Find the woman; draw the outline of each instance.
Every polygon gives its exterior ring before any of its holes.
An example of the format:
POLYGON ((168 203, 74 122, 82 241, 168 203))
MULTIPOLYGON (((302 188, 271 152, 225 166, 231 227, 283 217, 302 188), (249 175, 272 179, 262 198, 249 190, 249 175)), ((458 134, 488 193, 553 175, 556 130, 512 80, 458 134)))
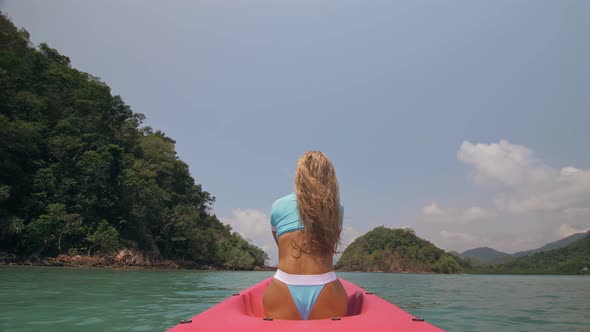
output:
POLYGON ((333 271, 333 257, 339 242, 342 228, 343 208, 340 202, 338 184, 334 168, 330 160, 320 151, 311 151, 306 153, 299 159, 295 172, 295 192, 279 199, 273 203, 271 211, 271 224, 273 228, 273 235, 278 246, 279 254, 278 269, 264 295, 263 302, 266 317, 277 319, 286 319, 297 320, 318 319, 345 316, 348 298, 346 292, 333 271))

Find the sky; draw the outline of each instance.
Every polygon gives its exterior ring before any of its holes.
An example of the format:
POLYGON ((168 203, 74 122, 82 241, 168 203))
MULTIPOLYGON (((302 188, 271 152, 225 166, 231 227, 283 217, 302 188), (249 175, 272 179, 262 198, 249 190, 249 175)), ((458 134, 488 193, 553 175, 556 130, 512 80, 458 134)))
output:
POLYGON ((175 139, 179 157, 187 163, 196 182, 217 198, 212 210, 226 224, 267 251, 273 264, 278 257, 268 222, 271 202, 293 190, 293 172, 298 157, 308 150, 322 150, 335 164, 345 211, 344 247, 357 237, 378 226, 408 227, 443 249, 460 251, 485 245, 508 253, 532 248, 590 228, 590 30, 589 1, 405 1, 163 1, 0 0, 0 8, 18 26, 29 30, 33 44, 45 42, 71 58, 73 67, 101 78, 137 112, 147 115, 146 124, 175 139))

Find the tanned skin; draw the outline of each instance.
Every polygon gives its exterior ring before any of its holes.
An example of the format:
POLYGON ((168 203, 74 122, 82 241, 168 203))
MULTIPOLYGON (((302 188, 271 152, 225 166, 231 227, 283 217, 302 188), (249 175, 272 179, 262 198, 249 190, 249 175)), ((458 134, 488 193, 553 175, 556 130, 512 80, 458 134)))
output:
MULTIPOLYGON (((287 273, 302 275, 321 274, 333 271, 333 258, 331 254, 329 257, 322 257, 315 255, 309 255, 301 252, 292 243, 298 244, 303 243, 303 231, 295 231, 283 234, 278 241, 275 232, 272 232, 279 249, 279 264, 277 268, 287 273)), ((265 310, 265 315, 274 319, 299 320, 301 319, 300 315, 292 298, 287 285, 273 278, 263 297, 263 303, 265 310)), ((325 285, 313 307, 308 319, 321 319, 345 316, 347 311, 348 297, 344 288, 340 282, 336 280, 325 285)))

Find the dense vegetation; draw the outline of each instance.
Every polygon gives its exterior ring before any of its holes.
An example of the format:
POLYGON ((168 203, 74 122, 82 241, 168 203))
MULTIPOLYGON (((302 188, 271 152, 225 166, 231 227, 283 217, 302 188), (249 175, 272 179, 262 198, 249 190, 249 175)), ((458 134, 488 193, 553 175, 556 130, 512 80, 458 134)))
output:
POLYGON ((446 253, 429 242, 416 236, 412 229, 389 229, 382 226, 376 228, 357 239, 345 249, 336 266, 339 270, 350 271, 417 272, 427 272, 450 273, 460 272, 462 268, 456 258, 446 253))
POLYGON ((584 238, 576 241, 565 247, 558 249, 541 252, 533 255, 517 258, 507 263, 501 264, 473 264, 466 268, 466 272, 472 273, 501 274, 590 274, 590 235, 584 238))
POLYGON ((64 253, 105 254, 122 247, 157 252, 166 258, 234 269, 247 269, 262 265, 267 257, 262 250, 246 242, 209 212, 215 198, 193 181, 187 165, 177 157, 174 140, 163 133, 141 125, 144 116, 131 110, 119 96, 113 96, 108 86, 95 77, 72 68, 68 57, 44 44, 34 49, 26 31, 18 29, 0 12, 0 250, 24 256, 53 256, 64 253))

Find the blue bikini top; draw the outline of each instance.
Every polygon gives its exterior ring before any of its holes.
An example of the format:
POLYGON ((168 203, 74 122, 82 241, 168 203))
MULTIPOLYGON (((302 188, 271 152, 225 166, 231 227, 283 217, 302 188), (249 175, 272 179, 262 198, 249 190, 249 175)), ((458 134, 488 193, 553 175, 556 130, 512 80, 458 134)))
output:
MULTIPOLYGON (((271 213, 271 222, 272 230, 276 232, 277 241, 282 234, 304 229, 303 224, 300 222, 297 205, 296 194, 292 193, 278 199, 272 204, 271 213)), ((341 202, 340 207, 342 217, 344 213, 344 208, 341 202)))

